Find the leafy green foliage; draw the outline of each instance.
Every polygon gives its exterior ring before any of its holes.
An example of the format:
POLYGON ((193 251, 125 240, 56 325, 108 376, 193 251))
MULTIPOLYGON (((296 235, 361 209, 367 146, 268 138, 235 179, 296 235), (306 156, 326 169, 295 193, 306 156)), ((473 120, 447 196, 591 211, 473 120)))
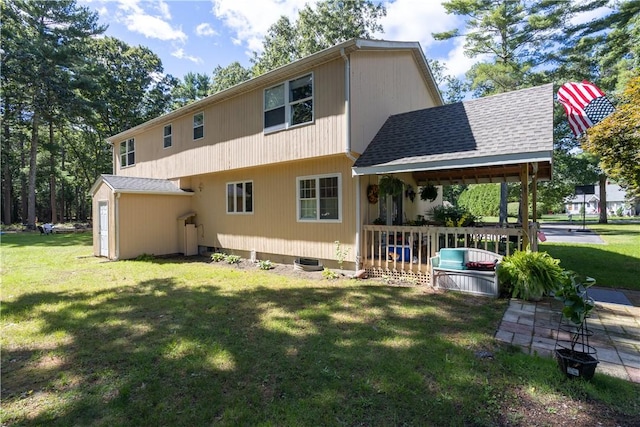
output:
POLYGON ((475 222, 479 221, 479 218, 470 213, 466 208, 459 206, 448 206, 440 205, 432 208, 429 213, 432 219, 438 223, 446 226, 457 227, 464 227, 473 225, 475 222))
POLYGON ((378 185, 379 187, 379 193, 380 197, 387 195, 394 196, 398 196, 402 194, 405 186, 405 183, 400 179, 394 176, 390 175, 385 175, 380 178, 378 185))
POLYGON ((459 195, 458 205, 467 209, 467 211, 476 216, 497 216, 500 202, 500 184, 481 184, 477 185, 470 185, 459 195))
POLYGON ((367 0, 340 1, 334 0, 325 0, 318 3, 313 7, 308 4, 300 10, 296 21, 292 22, 285 16, 280 17, 278 21, 270 27, 263 42, 263 52, 259 54, 254 52, 252 75, 256 76, 303 57, 353 38, 371 38, 372 34, 383 31, 378 21, 387 14, 384 6, 367 0))
POLYGON ((545 252, 534 252, 527 250, 525 251, 516 251, 512 255, 506 256, 501 261, 497 270, 497 275, 500 282, 504 287, 505 290, 510 292, 512 297, 526 299, 539 298, 558 288, 563 282, 565 278, 564 271, 559 265, 560 260, 555 259, 545 252))
POLYGON ((274 268, 274 264, 269 260, 260 260, 257 262, 259 270, 270 270, 274 268))
POLYGON ((215 252, 210 257, 213 262, 220 262, 225 260, 227 256, 226 254, 219 252, 215 252))
POLYGON ((334 280, 338 278, 339 278, 339 274, 334 271, 330 269, 325 267, 321 273, 323 278, 329 280, 334 280))
POLYGON ((243 67, 239 62, 235 61, 225 67, 217 66, 213 71, 213 80, 211 89, 211 93, 216 93, 241 83, 251 78, 252 76, 251 70, 243 67))
POLYGON ((229 254, 230 255, 226 255, 224 259, 228 264, 237 264, 241 261, 241 257, 237 255, 229 254))
POLYGON ((554 298, 563 302, 563 308, 562 310, 563 316, 576 325, 581 325, 595 307, 595 301, 587 295, 587 289, 596 283, 595 279, 589 277, 582 279, 577 273, 567 270, 565 280, 561 282, 561 286, 555 290, 554 298))
POLYGON ((343 247, 339 241, 335 241, 335 253, 337 261, 341 270, 343 269, 343 265, 344 261, 348 255, 349 253, 349 248, 347 248, 343 247))

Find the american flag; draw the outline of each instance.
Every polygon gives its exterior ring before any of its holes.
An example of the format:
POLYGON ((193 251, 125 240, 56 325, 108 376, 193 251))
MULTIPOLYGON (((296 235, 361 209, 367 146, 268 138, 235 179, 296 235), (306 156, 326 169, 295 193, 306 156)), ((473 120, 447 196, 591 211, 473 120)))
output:
POLYGON ((560 101, 563 105, 568 118, 569 124, 576 137, 580 136, 584 132, 590 127, 596 124, 614 112, 615 108, 598 87, 585 80, 581 83, 571 82, 567 83, 560 87, 557 94, 559 103, 560 101))

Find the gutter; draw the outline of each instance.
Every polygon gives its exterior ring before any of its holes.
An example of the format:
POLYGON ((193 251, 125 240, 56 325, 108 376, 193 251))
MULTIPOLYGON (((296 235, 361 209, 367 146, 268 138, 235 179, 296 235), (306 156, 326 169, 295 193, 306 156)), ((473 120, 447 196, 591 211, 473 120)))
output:
POLYGON ((120 232, 119 223, 119 201, 121 194, 122 193, 116 193, 115 196, 115 252, 115 260, 119 260, 119 236, 120 232))
MULTIPOLYGON (((354 163, 357 159, 351 154, 351 125, 350 102, 350 59, 345 53, 344 47, 340 49, 340 54, 344 61, 345 65, 345 139, 345 153, 346 157, 354 163)), ((360 247, 361 225, 361 189, 360 176, 356 176, 356 196, 355 221, 356 225, 355 246, 355 268, 357 272, 360 268, 360 247)), ((356 47, 360 49, 360 46, 356 41, 356 47)))

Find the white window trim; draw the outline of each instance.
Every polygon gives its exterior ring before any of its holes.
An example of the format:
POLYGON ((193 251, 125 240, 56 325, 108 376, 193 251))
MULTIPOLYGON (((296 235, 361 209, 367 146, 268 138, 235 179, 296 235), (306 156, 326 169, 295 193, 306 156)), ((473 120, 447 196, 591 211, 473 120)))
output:
POLYGON ((202 130, 202 137, 198 138, 193 138, 194 141, 199 140, 204 138, 204 133, 205 119, 204 112, 202 111, 197 113, 193 114, 192 119, 192 137, 194 136, 193 133, 196 128, 194 121, 194 118, 199 115, 202 115, 202 126, 201 124, 202 130))
MULTIPOLYGON (((124 154, 128 162, 128 154, 133 153, 135 158, 135 138, 129 138, 119 144, 119 148, 123 145, 121 144, 126 144, 126 150, 124 154), (134 148, 133 150, 129 150, 128 142, 132 140, 134 144, 134 148)), ((130 167, 135 166, 136 163, 134 159, 134 163, 123 165, 122 162, 122 153, 119 152, 120 166, 121 169, 130 167)))
POLYGON ((279 83, 266 88, 263 91, 262 104, 263 132, 266 134, 306 125, 313 124, 315 120, 315 79, 314 72, 310 72, 291 78, 279 83), (264 101, 267 90, 271 89, 284 84, 284 96, 285 120, 283 124, 276 125, 266 128, 265 117, 264 117, 267 110, 265 110, 264 101), (293 81, 308 75, 311 75, 312 89, 312 97, 296 101, 294 103, 290 102, 289 97, 290 90, 289 86, 291 81, 293 81), (312 117, 310 121, 293 125, 291 125, 291 105, 300 103, 310 99, 313 105, 312 113, 312 117))
POLYGON ((173 147, 173 128, 172 123, 170 123, 163 126, 163 140, 162 138, 163 145, 163 149, 168 149, 173 147), (165 135, 165 130, 167 126, 170 126, 171 128, 171 132, 169 135, 165 135), (169 137, 171 138, 171 144, 167 146, 165 144, 165 138, 166 138, 169 137))
MULTIPOLYGON (((246 211, 240 212, 235 211, 230 212, 229 207, 228 186, 233 184, 234 188, 238 184, 243 184, 243 189, 247 183, 250 183, 252 187, 252 192, 255 188, 253 180, 243 180, 241 181, 226 182, 225 187, 226 209, 226 214, 231 215, 253 215, 255 208, 255 199, 252 200, 252 212, 244 212, 246 211)), ((246 196, 243 195, 242 204, 243 202, 243 209, 246 205, 246 196)), ((235 194, 233 199, 235 204, 236 199, 235 194)), ((234 208, 238 208, 235 205, 234 208)))
POLYGON ((342 201, 343 197, 342 182, 342 177, 341 173, 331 173, 329 174, 314 175, 298 177, 296 179, 296 216, 297 222, 308 223, 342 223, 342 201), (320 210, 319 183, 320 178, 331 178, 336 176, 338 179, 338 219, 328 219, 324 220, 317 217, 314 219, 305 219, 301 218, 300 181, 314 179, 316 180, 316 209, 319 216, 320 210))

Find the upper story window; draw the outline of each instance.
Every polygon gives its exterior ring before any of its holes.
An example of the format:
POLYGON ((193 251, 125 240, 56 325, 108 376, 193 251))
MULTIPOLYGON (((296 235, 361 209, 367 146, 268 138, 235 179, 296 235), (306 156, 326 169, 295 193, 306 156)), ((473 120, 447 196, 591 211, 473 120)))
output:
POLYGON ((121 167, 131 166, 135 164, 135 147, 134 138, 132 138, 127 140, 120 143, 120 155, 121 167))
POLYGON ((204 137, 204 114, 205 113, 201 112, 196 114, 193 117, 193 139, 195 140, 200 139, 204 137))
POLYGON ((163 144, 164 148, 168 148, 172 146, 172 125, 170 124, 164 126, 163 135, 163 144))
POLYGON ((250 181, 246 182, 237 182, 227 183, 227 213, 253 213, 253 183, 250 181))
POLYGON ((264 131, 272 131, 282 129, 301 124, 312 122, 314 118, 313 103, 313 74, 309 74, 298 78, 287 81, 276 86, 269 88, 264 91, 264 131))
POLYGON ((330 221, 337 222, 341 221, 341 174, 335 175, 325 175, 309 177, 301 177, 297 179, 297 201, 298 211, 297 216, 299 221, 330 221))

